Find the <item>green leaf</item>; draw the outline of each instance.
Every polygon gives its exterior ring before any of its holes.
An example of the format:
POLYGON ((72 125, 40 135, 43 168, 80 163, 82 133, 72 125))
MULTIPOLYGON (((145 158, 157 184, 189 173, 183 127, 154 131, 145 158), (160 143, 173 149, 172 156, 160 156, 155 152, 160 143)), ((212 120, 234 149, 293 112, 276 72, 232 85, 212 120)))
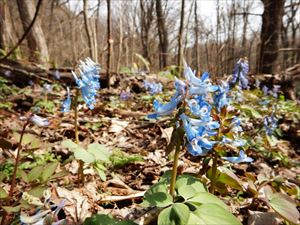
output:
POLYGON ((241 107, 241 111, 242 110, 249 112, 255 119, 261 119, 262 117, 258 111, 257 111, 253 108, 247 105, 242 105, 241 107))
POLYGON ((159 192, 166 192, 167 194, 168 190, 168 187, 166 183, 164 182, 159 182, 151 186, 149 190, 146 192, 145 196, 148 195, 149 195, 159 192))
POLYGON ((22 206, 23 205, 19 205, 14 207, 6 206, 2 206, 2 207, 6 212, 11 213, 15 213, 19 212, 22 206))
POLYGON ((182 203, 176 203, 172 205, 172 206, 165 209, 159 214, 158 221, 158 225, 186 225, 190 223, 188 223, 190 212, 188 206, 182 203))
POLYGON ((0 199, 8 197, 8 194, 4 189, 0 187, 0 199))
POLYGON ((272 197, 269 202, 274 211, 278 213, 281 216, 288 221, 292 223, 297 224, 299 223, 300 215, 298 210, 297 209, 296 205, 292 199, 288 196, 284 194, 280 193, 276 193, 272 195, 272 197))
POLYGON ((235 216, 220 206, 216 204, 204 204, 200 206, 196 206, 196 210, 192 211, 188 221, 186 224, 208 225, 222 224, 223 225, 242 225, 235 216))
POLYGON ((147 196, 146 199, 150 204, 151 206, 164 207, 165 207, 172 204, 173 203, 173 199, 171 195, 169 193, 163 192, 159 192, 151 194, 151 196, 147 196))
POLYGON ((38 198, 42 198, 43 196, 44 191, 49 187, 46 186, 39 186, 35 187, 28 191, 28 195, 29 194, 33 196, 38 198))
POLYGON ((75 158, 81 160, 86 163, 91 163, 95 161, 95 159, 94 155, 90 153, 84 149, 80 147, 78 147, 72 151, 74 151, 74 154, 75 158))
POLYGON ((173 199, 171 195, 168 192, 168 188, 166 183, 162 182, 158 182, 158 183, 153 185, 145 194, 145 199, 143 200, 153 206, 164 207, 165 207, 173 203, 173 199))
POLYGON ((64 170, 60 171, 61 172, 56 173, 49 178, 49 180, 51 180, 63 177, 69 175, 69 172, 65 170, 64 170))
POLYGON ((34 168, 27 174, 28 181, 31 182, 36 180, 40 177, 43 172, 43 166, 38 166, 34 168))
POLYGON ((266 135, 266 138, 270 146, 272 147, 276 146, 278 142, 277 138, 273 135, 269 136, 270 135, 266 135))
POLYGON ((196 194, 200 192, 205 192, 207 191, 203 183, 198 179, 192 176, 184 174, 184 175, 179 176, 177 179, 175 187, 179 195, 186 199, 193 197, 196 194))
POLYGON ((188 200, 188 202, 204 204, 211 203, 216 204, 223 208, 224 209, 229 211, 229 207, 222 201, 219 198, 212 194, 207 192, 200 192, 188 200))
POLYGON ((41 177, 42 175, 41 179, 42 177, 42 181, 46 181, 54 174, 57 167, 59 163, 58 162, 54 162, 49 164, 48 164, 44 167, 41 177))
POLYGON ((137 225, 137 224, 131 221, 120 221, 111 217, 112 216, 101 214, 95 214, 88 218, 84 221, 83 225, 137 225))
POLYGON ((2 181, 7 177, 6 173, 2 172, 0 172, 0 182, 4 182, 2 181))
POLYGON ((110 154, 106 147, 103 145, 97 143, 93 143, 88 146, 88 150, 87 151, 92 154, 93 154, 96 160, 107 161, 109 161, 110 154))
MULTIPOLYGON (((41 142, 39 138, 37 136, 30 134, 24 134, 23 137, 22 142, 22 146, 27 145, 28 145, 32 148, 39 148, 41 146, 41 142)), ((15 132, 14 134, 13 132, 13 136, 16 141, 19 142, 20 138, 20 134, 15 132)))
POLYGON ((221 167, 217 169, 220 171, 220 175, 219 176, 216 180, 218 182, 220 182, 230 186, 231 187, 241 191, 243 191, 243 188, 241 180, 235 175, 232 171, 225 167, 221 167))
POLYGON ((21 169, 18 169, 17 172, 17 174, 21 177, 24 182, 28 183, 29 182, 28 177, 25 171, 21 169))
POLYGON ((93 168, 95 168, 102 181, 106 181, 106 175, 104 170, 96 166, 93 168))
POLYGON ((77 144, 71 140, 69 139, 65 140, 60 144, 63 146, 63 147, 71 149, 75 149, 79 147, 78 144, 77 144))

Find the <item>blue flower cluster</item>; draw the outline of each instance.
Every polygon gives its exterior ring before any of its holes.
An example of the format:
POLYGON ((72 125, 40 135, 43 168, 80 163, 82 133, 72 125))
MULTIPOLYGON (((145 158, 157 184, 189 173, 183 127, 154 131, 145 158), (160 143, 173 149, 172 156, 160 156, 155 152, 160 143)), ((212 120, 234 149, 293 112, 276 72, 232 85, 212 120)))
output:
POLYGON ((278 96, 278 92, 279 94, 280 88, 282 86, 278 85, 274 85, 273 88, 274 89, 269 89, 268 87, 264 85, 262 88, 262 92, 263 92, 265 96, 270 95, 274 97, 275 98, 279 97, 278 96))
POLYGON ((62 105, 62 112, 68 112, 70 111, 71 103, 71 96, 69 87, 67 87, 67 97, 64 101, 62 105))
MULTIPOLYGON (((79 78, 72 70, 72 74, 74 78, 78 88, 81 90, 82 97, 89 109, 94 109, 94 105, 96 101, 96 98, 97 92, 100 88, 99 75, 100 68, 99 65, 94 62, 89 58, 88 58, 84 60, 86 61, 80 61, 80 62, 79 68, 80 74, 79 78)), ((68 90, 68 97, 63 103, 62 111, 67 113, 70 109, 71 101, 70 93, 68 90)))
MULTIPOLYGON (((213 85, 209 78, 209 74, 206 72, 202 74, 201 78, 196 77, 195 73, 184 62, 184 71, 185 81, 181 80, 175 78, 175 92, 168 103, 164 104, 155 99, 153 104, 155 112, 147 116, 152 119, 172 114, 181 104, 188 106, 186 112, 177 111, 181 113, 178 116, 184 129, 187 141, 187 148, 190 153, 195 156, 201 155, 205 155, 217 144, 230 144, 236 147, 242 147, 247 141, 237 138, 234 134, 234 140, 231 139, 224 136, 220 140, 216 140, 219 133, 220 124, 219 121, 214 119, 212 112, 212 109, 219 113, 223 107, 227 107, 229 104, 227 94, 229 91, 229 86, 226 82, 222 82, 221 85, 213 85)), ((242 131, 240 120, 236 117, 231 120, 230 128, 232 133, 236 134, 242 131)), ((239 157, 223 158, 233 162, 248 162, 251 160, 241 151, 239 157)))
POLYGON ((144 83, 144 87, 149 93, 151 95, 157 94, 162 92, 162 89, 163 87, 161 83, 149 82, 145 80, 144 83))
POLYGON ((131 95, 130 91, 122 91, 120 95, 120 100, 125 101, 127 101, 131 96, 131 95))
POLYGON ((270 136, 272 135, 274 131, 277 127, 277 121, 278 121, 276 117, 274 117, 273 113, 272 115, 264 118, 264 125, 266 132, 267 135, 270 136))
POLYGON ((249 67, 247 59, 240 59, 235 65, 232 76, 232 78, 230 81, 230 82, 232 85, 239 84, 237 85, 243 89, 247 89, 248 87, 248 81, 247 74, 249 71, 249 67))

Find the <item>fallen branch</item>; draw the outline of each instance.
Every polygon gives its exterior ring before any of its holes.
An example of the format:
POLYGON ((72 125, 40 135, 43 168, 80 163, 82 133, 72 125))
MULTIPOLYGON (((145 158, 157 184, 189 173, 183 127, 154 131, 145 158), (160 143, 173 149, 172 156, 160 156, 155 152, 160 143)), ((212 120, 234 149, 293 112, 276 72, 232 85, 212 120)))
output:
POLYGON ((137 198, 143 197, 146 191, 140 191, 142 192, 138 192, 130 195, 124 196, 106 196, 101 198, 97 203, 100 204, 108 202, 115 202, 127 200, 137 198))

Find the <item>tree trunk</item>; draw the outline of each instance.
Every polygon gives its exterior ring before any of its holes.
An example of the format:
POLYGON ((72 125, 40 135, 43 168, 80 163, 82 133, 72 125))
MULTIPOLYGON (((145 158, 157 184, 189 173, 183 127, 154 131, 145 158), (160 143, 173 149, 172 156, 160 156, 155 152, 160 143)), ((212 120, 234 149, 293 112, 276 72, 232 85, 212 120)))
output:
POLYGON ((195 67, 198 72, 199 72, 199 63, 200 65, 199 58, 199 24, 197 10, 198 6, 197 8, 197 1, 195 1, 194 11, 195 23, 194 29, 195 35, 195 55, 196 61, 195 65, 196 65, 195 67))
POLYGON ((182 54, 183 56, 182 47, 182 40, 183 34, 184 18, 184 12, 185 4, 185 0, 182 0, 181 5, 181 12, 180 25, 178 37, 178 53, 177 64, 179 75, 180 76, 181 76, 182 66, 182 54))
POLYGON ((284 9, 284 0, 275 0, 277 1, 269 0, 262 0, 264 7, 263 19, 262 23, 261 36, 261 40, 259 66, 259 72, 268 74, 272 74, 272 67, 277 58, 278 54, 278 43, 281 26, 284 9))
POLYGON ((89 53, 89 57, 94 60, 95 60, 95 57, 93 51, 93 44, 91 32, 88 19, 87 15, 88 11, 87 13, 88 4, 87 0, 83 0, 83 11, 84 21, 85 29, 87 37, 88 43, 89 53))
MULTIPOLYGON (((118 50, 117 63, 116 68, 116 72, 119 72, 120 64, 120 62, 122 54, 123 37, 123 20, 122 16, 119 16, 119 37, 118 50)), ((120 5, 120 11, 122 11, 122 5, 120 5)))
MULTIPOLYGON (((45 37, 43 32, 39 18, 37 18, 34 25, 29 33, 27 37, 28 44, 30 57, 29 58, 30 61, 35 61, 44 65, 47 66, 48 64, 49 57, 48 50, 45 37)), ((35 10, 34 1, 30 0, 17 0, 18 8, 23 27, 24 30, 26 30, 28 26, 31 22, 33 19, 35 12, 35 10)))
POLYGON ((231 54, 230 54, 233 60, 232 59, 232 64, 230 65, 231 69, 235 63, 234 61, 236 60, 235 55, 235 41, 236 25, 236 7, 235 0, 233 0, 232 6, 233 18, 232 35, 231 33, 232 38, 231 47, 231 54))
POLYGON ((6 0, 1 0, 0 3, 0 48, 4 50, 8 49, 10 46, 15 44, 15 38, 13 30, 11 17, 10 14, 6 0))
POLYGON ((108 88, 110 88, 110 61, 112 49, 111 29, 111 1, 109 0, 107 0, 107 43, 108 47, 107 62, 107 76, 108 88))
POLYGON ((247 6, 245 6, 246 2, 244 0, 243 13, 243 34, 242 36, 241 57, 245 57, 246 53, 246 49, 247 35, 248 16, 249 9, 249 5, 247 2, 247 6))
POLYGON ((159 36, 159 46, 160 50, 159 57, 159 61, 160 69, 161 69, 167 66, 168 62, 168 40, 168 36, 165 23, 165 16, 162 9, 162 1, 160 0, 156 0, 156 6, 157 20, 157 24, 159 36))
POLYGON ((153 19, 153 18, 154 1, 152 0, 148 1, 140 0, 141 18, 141 35, 142 53, 143 57, 150 62, 151 62, 151 60, 149 54, 149 34, 153 19))

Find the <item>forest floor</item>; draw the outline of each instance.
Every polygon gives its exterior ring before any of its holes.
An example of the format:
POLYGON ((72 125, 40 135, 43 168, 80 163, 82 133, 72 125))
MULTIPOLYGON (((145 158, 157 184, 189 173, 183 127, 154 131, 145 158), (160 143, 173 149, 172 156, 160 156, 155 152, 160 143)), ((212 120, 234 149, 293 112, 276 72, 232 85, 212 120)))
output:
MULTIPOLYGON (((169 126, 170 121, 167 117, 159 120, 150 120, 145 117, 153 111, 152 103, 156 96, 149 95, 142 89, 136 93, 132 89, 129 99, 124 101, 120 99, 121 87, 99 90, 95 109, 89 110, 82 103, 79 109, 79 140, 81 145, 86 147, 91 143, 98 143, 104 145, 110 153, 109 162, 104 163, 104 175, 100 171, 100 176, 94 168, 87 164, 84 169, 85 179, 84 184, 78 183, 78 177, 77 173, 79 165, 77 160, 72 159, 72 151, 62 145, 62 141, 75 138, 73 110, 67 113, 61 113, 61 105, 66 96, 66 91, 60 84, 54 84, 51 92, 47 93, 43 87, 36 84, 20 89, 11 84, 2 81, 0 109, 0 189, 8 192, 19 140, 24 122, 20 117, 35 113, 49 120, 51 124, 47 127, 41 128, 31 124, 26 128, 22 146, 21 160, 18 168, 27 173, 27 177, 22 177, 21 171, 18 177, 18 182, 13 194, 13 205, 8 211, 22 204, 22 212, 30 215, 34 213, 39 204, 20 203, 24 191, 41 199, 44 190, 48 188, 51 192, 51 202, 58 204, 63 199, 67 200, 59 217, 66 217, 70 224, 81 223, 88 217, 95 213, 110 214, 116 218, 133 220, 139 223, 154 208, 143 208, 140 204, 146 191, 159 180, 163 173, 172 169, 173 154, 166 155, 165 150, 170 141, 173 128, 169 126), (28 175, 34 168, 45 169, 48 164, 59 162, 53 173, 46 180, 28 179, 28 175)), ((248 154, 256 161, 252 163, 235 164, 230 167, 235 173, 233 179, 236 183, 217 195, 230 207, 232 213, 238 217, 244 224, 273 224, 284 223, 264 203, 256 201, 253 192, 249 191, 249 178, 255 180, 253 189, 259 190, 259 184, 268 183, 275 189, 284 190, 299 204, 300 168, 300 156, 299 139, 300 133, 299 106, 293 106, 290 111, 283 111, 286 115, 280 120, 281 136, 273 147, 272 153, 268 148, 263 154, 259 146, 248 154), (258 217, 265 220, 259 222, 258 217)), ((178 172, 192 174, 199 177, 203 177, 202 165, 203 157, 193 157, 184 149, 180 155, 178 172)), ((168 99, 172 90, 166 90, 158 96, 162 99, 168 99)), ((255 118, 257 123, 261 123, 261 118, 255 118)), ((244 129, 254 129, 246 125, 244 129)))

